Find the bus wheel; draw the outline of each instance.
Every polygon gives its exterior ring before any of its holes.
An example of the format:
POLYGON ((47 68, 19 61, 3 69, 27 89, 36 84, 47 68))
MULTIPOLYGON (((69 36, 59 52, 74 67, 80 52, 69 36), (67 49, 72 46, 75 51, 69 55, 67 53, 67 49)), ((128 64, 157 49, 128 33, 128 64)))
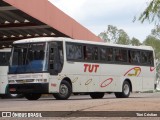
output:
POLYGON ((37 94, 27 93, 29 94, 25 94, 24 97, 29 100, 38 100, 41 96, 41 94, 37 94))
POLYGON ((92 92, 94 93, 90 93, 91 98, 94 99, 99 99, 104 97, 104 93, 102 92, 92 92))
POLYGON ((65 81, 62 81, 61 85, 60 83, 59 93, 54 93, 53 96, 58 100, 65 100, 69 98, 72 92, 72 88, 69 82, 65 81))
POLYGON ((122 92, 115 92, 116 99, 117 98, 128 98, 130 94, 131 88, 131 87, 128 81, 124 81, 122 88, 122 92))

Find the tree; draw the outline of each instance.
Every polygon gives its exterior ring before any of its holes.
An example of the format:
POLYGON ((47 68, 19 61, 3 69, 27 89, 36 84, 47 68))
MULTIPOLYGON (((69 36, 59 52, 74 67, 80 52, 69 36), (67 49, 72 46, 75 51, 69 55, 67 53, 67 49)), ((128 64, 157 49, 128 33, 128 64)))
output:
POLYGON ((106 42, 114 43, 121 44, 130 44, 130 40, 129 37, 126 32, 122 29, 118 29, 116 26, 108 25, 107 30, 103 32, 100 33, 99 36, 101 38, 106 42))
POLYGON ((140 21, 143 22, 146 20, 149 20, 151 22, 155 21, 156 23, 158 19, 159 22, 160 18, 160 0, 151 0, 151 1, 146 8, 142 13, 139 18, 140 21))
POLYGON ((160 40, 160 26, 158 25, 156 26, 155 27, 155 28, 151 30, 151 35, 160 40))
POLYGON ((159 48, 160 44, 160 40, 156 38, 153 36, 149 35, 145 40, 143 43, 145 45, 152 46, 155 52, 156 58, 157 59, 159 59, 160 61, 160 46, 159 48))
POLYGON ((119 44, 129 45, 130 44, 130 40, 128 35, 127 34, 124 30, 120 29, 119 32, 119 34, 118 39, 116 43, 119 44))
POLYGON ((136 46, 140 46, 141 44, 141 43, 137 38, 133 37, 130 42, 131 42, 131 45, 136 46))
POLYGON ((108 25, 107 30, 103 32, 100 33, 99 36, 101 38, 106 42, 116 43, 118 39, 119 33, 119 32, 116 26, 108 25))

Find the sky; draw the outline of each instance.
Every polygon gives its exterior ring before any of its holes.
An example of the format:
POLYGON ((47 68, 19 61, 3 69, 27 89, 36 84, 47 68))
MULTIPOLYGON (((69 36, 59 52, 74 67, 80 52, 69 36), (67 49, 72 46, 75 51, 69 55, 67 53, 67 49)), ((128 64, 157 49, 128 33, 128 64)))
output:
POLYGON ((133 22, 135 16, 138 17, 145 8, 150 0, 48 0, 60 9, 65 13, 74 19, 89 30, 96 35, 97 35, 107 30, 107 26, 110 25, 116 26, 118 29, 122 29, 128 34, 130 38, 134 37, 140 40, 141 42, 144 41, 147 36, 151 33, 151 29, 155 28, 154 27, 154 23, 150 23, 147 21, 143 24, 139 21, 137 21, 133 22))

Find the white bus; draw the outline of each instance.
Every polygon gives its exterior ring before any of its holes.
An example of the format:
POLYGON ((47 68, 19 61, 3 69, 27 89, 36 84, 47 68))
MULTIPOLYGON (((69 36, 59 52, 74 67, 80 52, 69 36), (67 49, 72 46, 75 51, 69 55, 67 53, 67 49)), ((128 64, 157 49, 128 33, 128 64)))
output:
POLYGON ((21 95, 15 94, 10 94, 8 88, 8 74, 7 76, 8 72, 8 68, 11 51, 11 48, 2 48, 4 49, 0 49, 0 97, 3 98, 8 98, 21 97, 21 95))
POLYGON ((9 60, 11 52, 11 49, 9 48, 3 48, 5 49, 0 49, 0 95, 2 96, 8 93, 7 87, 8 81, 7 75, 8 71, 9 60))
POLYGON ((129 97, 131 91, 143 91, 154 90, 155 78, 155 73, 154 52, 152 47, 148 46, 132 46, 112 44, 98 42, 75 40, 68 38, 56 38, 44 37, 42 38, 35 38, 27 39, 16 41, 13 44, 9 69, 9 73, 8 77, 9 81, 9 88, 11 93, 23 93, 28 100, 36 100, 40 98, 42 94, 48 93, 53 95, 56 99, 64 100, 69 98, 72 93, 86 93, 90 94, 91 98, 96 99, 103 98, 105 92, 114 92, 117 98, 125 98, 129 97))

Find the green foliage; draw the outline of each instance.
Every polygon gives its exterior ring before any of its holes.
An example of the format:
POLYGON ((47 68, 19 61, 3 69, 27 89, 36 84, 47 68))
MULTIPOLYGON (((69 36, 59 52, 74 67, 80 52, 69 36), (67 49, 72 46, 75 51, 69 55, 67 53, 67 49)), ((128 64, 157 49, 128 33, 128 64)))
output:
POLYGON ((131 42, 131 45, 136 46, 140 46, 141 44, 139 40, 137 38, 133 37, 130 42, 131 42))
POLYGON ((158 25, 153 29, 151 31, 151 35, 155 37, 160 40, 160 26, 158 25))
POLYGON ((153 47, 155 51, 156 59, 159 59, 160 61, 160 40, 156 38, 155 37, 150 35, 151 36, 149 36, 144 40, 143 44, 145 45, 152 46, 153 47))
POLYGON ((99 36, 101 38, 106 42, 109 42, 119 44, 127 44, 125 45, 130 44, 130 40, 129 37, 125 31, 121 29, 118 29, 116 26, 108 25, 107 30, 103 32, 100 33, 99 36))
POLYGON ((157 19, 159 23, 160 17, 160 0, 152 0, 148 5, 141 15, 140 15, 139 19, 142 23, 146 20, 149 20, 149 22, 153 22, 153 21, 157 22, 157 19))
POLYGON ((101 38, 106 42, 116 43, 118 41, 119 35, 119 31, 116 26, 108 25, 107 30, 103 32, 100 33, 99 36, 101 38))
POLYGON ((126 32, 124 30, 120 29, 119 32, 119 36, 117 42, 117 44, 121 44, 128 45, 130 44, 130 39, 126 32))
POLYGON ((160 26, 158 25, 156 26, 155 27, 155 28, 151 30, 151 34, 144 40, 143 44, 151 46, 154 48, 156 56, 157 57, 155 58, 160 60, 160 26))

